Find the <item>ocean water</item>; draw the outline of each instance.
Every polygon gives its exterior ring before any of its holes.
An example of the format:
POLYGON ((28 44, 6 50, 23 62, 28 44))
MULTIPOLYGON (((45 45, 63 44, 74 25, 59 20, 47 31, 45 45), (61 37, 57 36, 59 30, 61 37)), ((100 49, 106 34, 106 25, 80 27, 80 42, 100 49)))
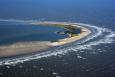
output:
MULTIPOLYGON (((46 21, 69 22, 73 24, 78 24, 82 26, 84 26, 88 28, 92 31, 91 35, 85 38, 75 42, 67 45, 61 46, 47 50, 41 53, 38 53, 20 56, 10 57, 3 59, 2 57, 0 60, 0 77, 115 77, 115 51, 115 21, 115 4, 114 6, 115 2, 114 0, 1 0, 0 3, 0 22, 6 22, 2 25, 9 23, 9 27, 13 26, 14 25, 10 25, 13 21, 14 23, 18 22, 17 26, 18 25, 21 24, 23 26, 20 28, 19 26, 19 29, 24 29, 25 31, 25 27, 20 23, 28 22, 45 21, 46 21)), ((3 30, 1 27, 0 32, 0 38, 4 38, 2 32, 6 32, 11 33, 7 31, 9 30, 3 30)), ((27 29, 27 33, 28 35, 28 30, 34 29, 30 27, 30 28, 27 29)), ((33 34, 35 33, 36 35, 36 32, 32 32, 33 34)), ((33 36, 33 38, 35 37, 37 36, 33 36)), ((32 39, 28 40, 31 41, 32 39)), ((1 26, 4 27, 6 26, 1 26)), ((23 35, 23 30, 22 33, 23 35)))

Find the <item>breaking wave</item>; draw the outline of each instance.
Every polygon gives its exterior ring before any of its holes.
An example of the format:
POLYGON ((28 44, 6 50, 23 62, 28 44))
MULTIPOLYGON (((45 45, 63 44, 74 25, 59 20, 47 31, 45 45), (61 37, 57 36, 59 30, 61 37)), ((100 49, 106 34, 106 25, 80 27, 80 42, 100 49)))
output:
MULTIPOLYGON (((61 46, 51 50, 47 50, 46 52, 42 52, 37 54, 38 53, 30 55, 16 58, 10 59, 0 60, 0 65, 10 65, 20 63, 22 63, 26 61, 30 61, 36 59, 42 58, 45 57, 54 56, 58 56, 59 54, 62 55, 66 55, 66 53, 71 52, 76 52, 80 51, 78 52, 83 52, 83 50, 91 50, 95 49, 92 47, 97 46, 103 44, 105 44, 114 43, 115 39, 114 41, 115 37, 115 32, 109 29, 100 27, 93 25, 81 23, 69 23, 72 24, 78 24, 82 26, 86 27, 90 29, 92 33, 88 36, 85 38, 70 44, 66 46, 61 46)), ((6 21, 21 22, 29 22, 27 23, 32 22, 37 22, 32 20, 27 21, 23 20, 13 20, 15 19, 9 20, 4 20, 0 19, 0 21, 6 21)))

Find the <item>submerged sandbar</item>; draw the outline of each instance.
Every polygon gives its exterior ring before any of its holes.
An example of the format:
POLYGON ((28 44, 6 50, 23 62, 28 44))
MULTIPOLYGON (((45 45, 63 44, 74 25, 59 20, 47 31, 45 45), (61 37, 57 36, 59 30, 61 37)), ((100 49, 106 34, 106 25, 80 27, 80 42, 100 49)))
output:
POLYGON ((76 27, 78 27, 82 29, 82 33, 81 31, 80 33, 73 36, 72 36, 62 39, 57 40, 52 42, 53 41, 35 41, 31 42, 33 41, 29 42, 22 42, 16 43, 9 45, 4 45, 0 46, 0 57, 8 56, 12 56, 17 55, 30 53, 34 52, 41 51, 48 49, 55 46, 58 46, 74 42, 75 41, 79 40, 89 35, 91 32, 89 29, 82 26, 77 25, 77 24, 62 22, 34 22, 36 23, 31 23, 29 24, 34 24, 36 26, 40 25, 44 25, 47 26, 45 25, 50 26, 48 25, 53 26, 61 27, 62 28, 66 25, 74 27, 78 28, 76 27))

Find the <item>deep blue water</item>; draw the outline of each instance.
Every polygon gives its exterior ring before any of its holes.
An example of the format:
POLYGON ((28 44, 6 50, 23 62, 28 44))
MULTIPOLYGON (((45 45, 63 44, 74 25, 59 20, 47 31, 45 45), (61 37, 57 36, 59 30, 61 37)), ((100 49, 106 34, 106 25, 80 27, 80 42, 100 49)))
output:
POLYGON ((115 15, 115 10, 114 5, 115 1, 113 0, 89 0, 91 1, 87 0, 62 0, 64 1, 60 0, 33 0, 35 1, 31 0, 14 0, 1 0, 0 3, 0 18, 12 19, 33 19, 44 20, 61 21, 72 21, 88 23, 93 24, 105 25, 109 26, 114 25, 115 15))
MULTIPOLYGON (((104 27, 111 30, 115 31, 115 1, 113 0, 1 0, 0 3, 0 19, 4 19, 31 20, 51 21, 77 22, 91 24, 95 25, 99 27, 104 27)), ((69 52, 63 55, 61 55, 46 57, 25 62, 14 65, 9 66, 7 65, 0 66, 0 77, 115 77, 115 43, 113 42, 114 43, 106 44, 101 44, 93 47, 93 50, 89 49, 90 50, 84 49, 86 50, 80 50, 77 52, 73 52, 76 50, 69 50, 72 52, 69 52), (85 59, 80 59, 79 55, 83 57, 85 57, 85 59)), ((20 35, 21 33, 23 34, 23 30, 25 30, 24 32, 26 35, 35 33, 36 34, 28 37, 32 38, 27 40, 31 40, 36 37, 37 39, 37 31, 37 27, 31 27, 33 26, 27 27, 25 24, 22 28, 22 26, 15 25, 20 28, 18 30, 14 28, 14 26, 10 23, 8 29, 12 26, 17 33, 21 30, 22 32, 18 34, 20 35), (36 31, 34 33, 33 29, 34 30, 36 31)), ((15 32, 4 29, 0 28, 0 38, 7 37, 2 34, 2 31, 10 34, 15 32)), ((6 27, 5 25, 1 27, 6 27)), ((100 36, 97 40, 101 38, 100 36)), ((73 45, 69 44, 71 45, 70 47, 73 45)), ((6 24, 8 23, 3 23, 6 24)), ((11 36, 6 36, 9 37, 11 36)), ((66 50, 66 45, 65 48, 66 50)))

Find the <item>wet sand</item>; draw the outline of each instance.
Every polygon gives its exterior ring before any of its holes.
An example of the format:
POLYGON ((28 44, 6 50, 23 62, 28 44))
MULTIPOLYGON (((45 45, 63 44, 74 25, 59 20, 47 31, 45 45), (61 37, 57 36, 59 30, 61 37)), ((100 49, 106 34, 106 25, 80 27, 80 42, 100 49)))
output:
POLYGON ((9 45, 4 45, 0 46, 0 57, 8 56, 12 56, 17 55, 30 53, 35 52, 42 51, 50 48, 56 46, 65 45, 63 44, 71 43, 75 41, 79 40, 89 35, 91 32, 90 30, 84 27, 77 25, 74 24, 74 25, 71 23, 67 23, 63 22, 65 23, 59 22, 38 22, 36 23, 29 23, 31 24, 35 24, 35 26, 40 24, 43 25, 56 25, 57 24, 70 25, 78 27, 81 27, 83 32, 78 35, 72 36, 74 37, 70 37, 63 39, 59 39, 59 40, 55 42, 47 41, 40 41, 26 42, 22 42, 16 43, 9 45))

